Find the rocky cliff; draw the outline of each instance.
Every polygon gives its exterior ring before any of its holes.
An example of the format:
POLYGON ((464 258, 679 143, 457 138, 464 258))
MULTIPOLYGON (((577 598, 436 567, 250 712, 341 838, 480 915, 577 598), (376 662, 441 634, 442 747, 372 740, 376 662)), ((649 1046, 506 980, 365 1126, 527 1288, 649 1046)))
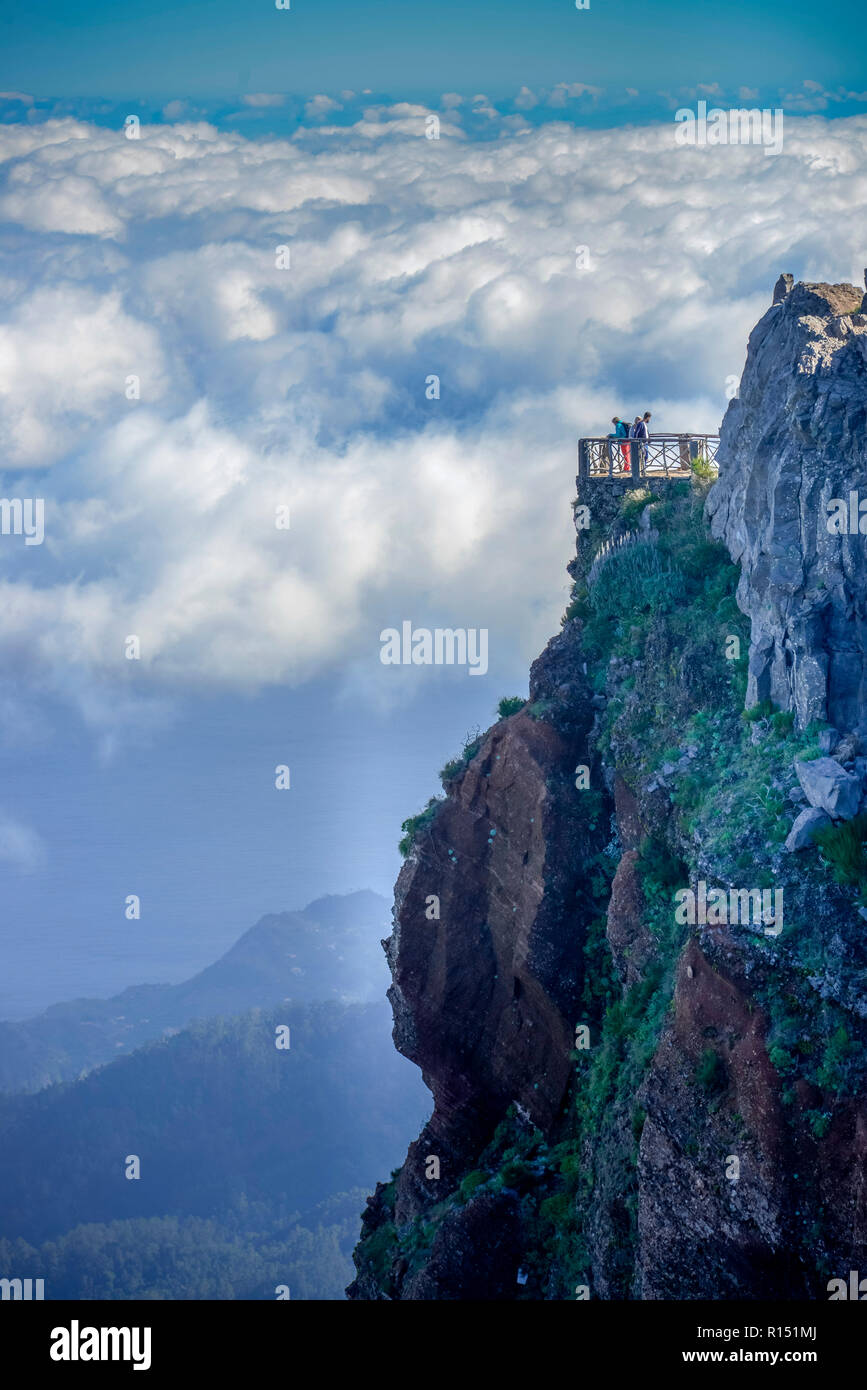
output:
POLYGON ((769 699, 796 712, 800 723, 826 718, 839 729, 867 728, 867 573, 863 561, 867 524, 867 315, 861 312, 862 292, 851 285, 800 284, 778 289, 778 298, 753 331, 739 396, 730 403, 721 433, 720 479, 707 501, 714 535, 724 540, 733 558, 742 564, 738 599, 752 621, 748 700, 769 699), (839 527, 834 502, 844 503, 845 532, 839 527), (850 494, 859 498, 850 518, 850 494))
POLYGON ((578 482, 592 525, 578 532, 573 595, 560 632, 532 668, 529 702, 495 725, 444 773, 444 796, 408 824, 407 857, 396 888, 393 932, 387 943, 396 1046, 419 1065, 434 1098, 434 1114, 399 1170, 368 1201, 349 1297, 370 1299, 825 1298, 828 1280, 867 1266, 867 1107, 864 1100, 867 1029, 867 817, 864 813, 864 535, 829 531, 830 503, 862 485, 865 392, 861 293, 850 286, 796 285, 783 276, 772 307, 752 335, 741 391, 723 422, 718 482, 699 461, 692 482, 578 482))

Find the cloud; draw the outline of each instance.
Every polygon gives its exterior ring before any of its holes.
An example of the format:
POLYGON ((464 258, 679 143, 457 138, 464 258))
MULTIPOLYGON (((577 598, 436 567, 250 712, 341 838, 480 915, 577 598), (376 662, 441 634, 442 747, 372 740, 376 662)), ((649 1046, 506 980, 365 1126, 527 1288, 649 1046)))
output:
POLYGON ((14 819, 9 813, 0 808, 0 861, 23 874, 32 874, 42 867, 46 860, 46 849, 40 836, 31 828, 14 819))
POLYGON ((285 104, 286 96, 282 94, 266 93, 254 93, 243 95, 242 100, 244 105, 256 108, 271 108, 280 107, 285 104))
POLYGON ((587 98, 594 100, 602 95, 603 89, 582 83, 559 83, 547 94, 546 103, 552 107, 564 107, 570 102, 587 98))
POLYGON ((820 83, 811 79, 805 79, 798 90, 784 94, 782 98, 784 109, 802 113, 823 111, 835 105, 867 104, 867 91, 858 92, 839 87, 835 90, 827 89, 820 83))
POLYGON ((611 416, 651 408, 658 429, 716 430, 726 404, 726 378, 741 371, 747 336, 782 269, 813 280, 861 275, 866 119, 787 118, 784 151, 771 161, 753 147, 677 148, 673 123, 610 131, 483 116, 496 138, 470 139, 456 107, 440 110, 440 140, 425 138, 429 108, 400 102, 367 107, 353 126, 305 127, 293 139, 249 138, 200 122, 143 126, 140 141, 68 118, 0 129, 0 203, 19 250, 1 261, 0 426, 5 443, 3 494, 46 498, 46 543, 25 550, 7 536, 0 547, 0 664, 38 695, 49 690, 71 699, 107 757, 132 729, 160 727, 187 691, 253 690, 325 677, 379 699, 391 674, 379 662, 378 632, 401 622, 490 628, 491 671, 510 669, 539 650, 569 599, 565 567, 574 543, 569 512, 578 436, 605 431, 611 416), (140 638, 140 660, 125 657, 128 636, 140 638), (589 247, 590 269, 576 267, 576 246, 589 247), (131 373, 141 382, 137 398, 124 391, 131 373), (274 524, 288 504, 290 529, 274 524))
POLYGON ((343 109, 342 104, 325 94, 318 94, 311 99, 304 105, 304 116, 309 121, 321 120, 332 113, 343 109))
POLYGON ((517 108, 523 110, 530 110, 536 107, 539 103, 539 99, 531 89, 524 85, 520 89, 514 103, 517 108))

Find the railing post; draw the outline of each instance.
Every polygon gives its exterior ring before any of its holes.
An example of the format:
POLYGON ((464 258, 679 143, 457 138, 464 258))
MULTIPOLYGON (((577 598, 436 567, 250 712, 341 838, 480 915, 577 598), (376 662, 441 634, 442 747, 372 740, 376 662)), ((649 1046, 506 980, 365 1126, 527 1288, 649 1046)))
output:
POLYGON ((587 479, 589 475, 588 441, 584 439, 579 439, 578 456, 579 454, 579 479, 587 479))

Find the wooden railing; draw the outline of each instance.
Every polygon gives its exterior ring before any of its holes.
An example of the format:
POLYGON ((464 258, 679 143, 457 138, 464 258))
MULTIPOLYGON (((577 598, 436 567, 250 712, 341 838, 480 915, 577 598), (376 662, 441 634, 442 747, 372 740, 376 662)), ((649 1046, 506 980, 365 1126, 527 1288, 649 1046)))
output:
POLYGON ((621 477, 625 479, 651 476, 676 478, 690 476, 692 464, 701 458, 716 468, 716 456, 719 439, 717 435, 690 434, 653 434, 646 440, 617 439, 605 437, 579 439, 579 478, 621 477))

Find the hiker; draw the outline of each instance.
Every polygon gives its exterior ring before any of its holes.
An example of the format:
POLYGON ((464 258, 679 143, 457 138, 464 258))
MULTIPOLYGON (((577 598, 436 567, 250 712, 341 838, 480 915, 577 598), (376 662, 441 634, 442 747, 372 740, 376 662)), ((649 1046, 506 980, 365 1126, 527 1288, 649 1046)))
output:
POLYGON ((642 418, 637 417, 633 426, 633 433, 632 437, 638 440, 639 466, 639 471, 644 473, 647 461, 647 442, 649 438, 649 426, 651 418, 651 412, 647 411, 642 418))
MULTIPOLYGON (((638 439, 638 428, 641 424, 641 416, 636 416, 632 424, 629 428, 629 436, 630 440, 634 440, 638 439)), ((638 444, 633 445, 629 444, 630 456, 635 459, 636 465, 640 465, 640 460, 639 456, 640 448, 638 444)), ((640 467, 637 467, 637 473, 640 473, 640 467)))
MULTIPOLYGON (((616 439, 625 440, 629 438, 629 429, 625 422, 616 416, 611 419, 614 426, 614 432, 607 435, 610 440, 616 439)), ((629 443, 621 443, 621 450, 624 462, 624 471, 629 471, 629 443)), ((609 448, 610 459, 613 468, 615 460, 616 446, 610 443, 609 448)))
MULTIPOLYGON (((614 427, 607 437, 609 441, 615 440, 619 434, 619 428, 620 422, 619 417, 614 416, 611 422, 614 427)), ((609 464, 613 471, 613 467, 615 456, 615 445, 611 442, 608 443, 609 464)))

